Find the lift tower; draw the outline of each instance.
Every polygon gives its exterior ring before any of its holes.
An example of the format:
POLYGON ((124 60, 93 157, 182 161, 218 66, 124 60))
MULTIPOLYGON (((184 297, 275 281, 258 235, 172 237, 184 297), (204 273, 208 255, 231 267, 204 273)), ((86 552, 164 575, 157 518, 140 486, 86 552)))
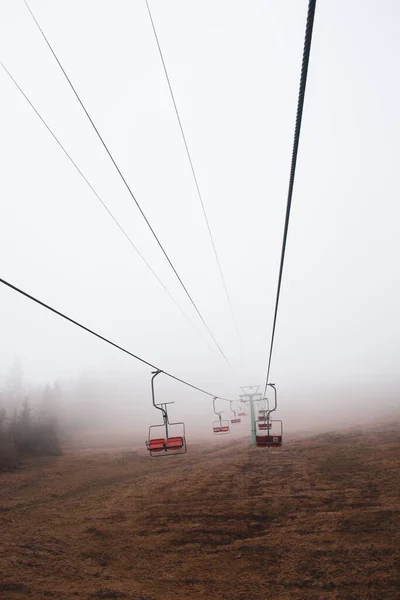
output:
POLYGON ((255 386, 245 386, 241 387, 243 393, 239 397, 243 403, 249 403, 250 407, 250 418, 251 428, 252 444, 256 446, 256 417, 254 407, 254 403, 257 401, 262 400, 263 396, 259 391, 260 386, 259 385, 255 386))

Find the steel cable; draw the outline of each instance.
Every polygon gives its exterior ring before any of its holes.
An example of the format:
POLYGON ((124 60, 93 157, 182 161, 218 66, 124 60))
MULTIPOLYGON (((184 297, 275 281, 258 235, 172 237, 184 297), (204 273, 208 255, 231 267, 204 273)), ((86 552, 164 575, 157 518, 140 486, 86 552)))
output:
POLYGON ((80 97, 50 43, 28 4, 26 0, 24 0, 25 5, 46 43, 69 85, 89 121, 97 136, 104 148, 125 186, 136 205, 158 245, 195 310, 228 366, 233 369, 222 349, 208 325, 176 269, 140 205, 132 191, 127 181, 108 147, 80 97))
POLYGON ((214 239, 208 217, 205 207, 200 187, 187 141, 182 122, 177 105, 161 47, 149 4, 148 0, 145 0, 154 35, 158 49, 166 79, 177 119, 187 156, 200 203, 211 243, 227 301, 238 339, 243 353, 243 345, 233 308, 225 278, 222 268, 214 239))
MULTIPOLYGON (((132 247, 157 280, 167 294, 177 307, 181 313, 198 335, 205 341, 196 327, 181 307, 177 301, 151 266, 139 250, 130 237, 110 210, 84 174, 80 168, 63 145, 29 98, 10 72, 0 60, 0 64, 11 80, 38 117, 74 167, 93 193, 132 247)), ((208 343, 205 342, 209 348, 208 343)))
POLYGON ((0 279, 0 283, 4 285, 37 304, 45 308, 49 311, 64 319, 101 340, 148 366, 153 369, 162 371, 167 376, 183 384, 209 396, 231 401, 216 395, 190 383, 166 371, 133 353, 121 346, 102 335, 89 328, 68 316, 28 293, 7 281, 1 278, 0 279))
POLYGON ((290 171, 286 211, 281 253, 279 273, 276 296, 273 322, 266 379, 264 394, 266 397, 267 387, 269 382, 269 378, 276 326, 282 279, 286 248, 291 208, 296 168, 301 127, 306 87, 311 46, 316 4, 316 0, 309 0, 306 25, 301 72, 298 98, 294 137, 290 171))

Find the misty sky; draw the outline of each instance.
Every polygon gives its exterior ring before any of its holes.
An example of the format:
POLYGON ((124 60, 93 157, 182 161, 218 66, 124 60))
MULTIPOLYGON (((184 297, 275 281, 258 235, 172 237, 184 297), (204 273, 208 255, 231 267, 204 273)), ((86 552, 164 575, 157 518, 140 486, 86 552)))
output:
MULTIPOLYGON (((280 253, 307 6, 307 0, 151 0, 151 7, 244 345, 243 355, 232 323, 160 61, 144 0, 31 0, 31 6, 138 199, 234 369, 227 367, 193 310, 91 128, 21 0, 0 0, 0 57, 201 333, 194 331, 106 213, 2 69, 0 73, 1 107, 0 249, 2 277, 154 363, 219 395, 236 397, 239 386, 265 381, 280 253)), ((280 391, 281 407, 287 412, 314 393, 313 403, 338 403, 342 411, 349 394, 369 393, 377 405, 400 388, 399 183, 399 112, 400 4, 394 0, 318 0, 286 259, 271 377, 280 391)), ((123 378, 147 400, 150 370, 0 285, 0 376, 19 355, 27 378, 36 381, 70 378, 88 372, 107 378, 123 378)), ((172 382, 158 383, 178 400, 198 400, 206 408, 211 400, 172 382)))

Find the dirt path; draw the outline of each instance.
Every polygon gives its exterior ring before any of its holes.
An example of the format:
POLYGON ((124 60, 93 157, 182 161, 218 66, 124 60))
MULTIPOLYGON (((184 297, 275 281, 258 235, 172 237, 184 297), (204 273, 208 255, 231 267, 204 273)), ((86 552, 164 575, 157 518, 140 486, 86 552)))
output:
POLYGON ((395 600, 400 598, 399 559, 400 554, 399 485, 400 444, 397 432, 385 430, 375 434, 352 433, 351 437, 319 436, 306 441, 291 442, 281 451, 259 451, 242 443, 212 446, 193 445, 183 457, 150 460, 144 453, 128 451, 70 450, 62 457, 34 462, 15 474, 0 474, 0 599, 29 598, 85 599, 124 598, 133 600, 184 599, 264 600, 270 596, 276 599, 395 600))

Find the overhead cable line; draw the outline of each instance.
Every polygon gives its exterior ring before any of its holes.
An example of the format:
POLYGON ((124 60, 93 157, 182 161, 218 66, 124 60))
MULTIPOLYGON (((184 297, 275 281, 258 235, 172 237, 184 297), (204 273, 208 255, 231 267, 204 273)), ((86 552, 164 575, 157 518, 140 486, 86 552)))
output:
POLYGON ((227 358, 192 297, 166 251, 160 240, 132 191, 127 181, 108 147, 76 90, 56 54, 33 13, 26 0, 24 2, 35 23, 57 63, 72 90, 85 114, 118 173, 125 186, 140 212, 147 225, 175 275, 198 315, 228 366, 232 368, 227 358))
POLYGON ((122 233, 131 246, 142 260, 177 307, 181 313, 191 326, 207 345, 210 348, 194 324, 186 314, 177 301, 143 255, 139 250, 125 230, 107 206, 79 167, 42 116, 24 91, 4 64, 0 60, 0 64, 11 80, 15 85, 21 94, 28 103, 43 124, 61 149, 79 174, 85 182, 122 233))
POLYGON ((219 398, 222 400, 230 401, 201 388, 166 371, 133 353, 109 339, 75 320, 21 289, 7 281, 1 278, 0 279, 0 283, 4 285, 37 304, 45 308, 49 311, 71 323, 110 345, 153 369, 161 371, 167 376, 183 384, 209 396, 219 398))
POLYGON ((273 350, 278 310, 286 248, 294 184, 300 135, 305 95, 311 46, 316 4, 316 0, 309 0, 306 24, 305 36, 299 89, 293 146, 288 189, 286 213, 284 227, 278 280, 272 331, 271 338, 264 396, 266 395, 270 372, 272 354, 273 350))
POLYGON ((181 119, 173 91, 160 43, 148 0, 145 0, 155 39, 158 49, 169 90, 177 119, 185 148, 190 167, 205 221, 218 268, 229 308, 236 332, 242 350, 243 352, 243 345, 233 308, 228 289, 215 243, 211 228, 204 203, 199 183, 197 177, 181 119))

